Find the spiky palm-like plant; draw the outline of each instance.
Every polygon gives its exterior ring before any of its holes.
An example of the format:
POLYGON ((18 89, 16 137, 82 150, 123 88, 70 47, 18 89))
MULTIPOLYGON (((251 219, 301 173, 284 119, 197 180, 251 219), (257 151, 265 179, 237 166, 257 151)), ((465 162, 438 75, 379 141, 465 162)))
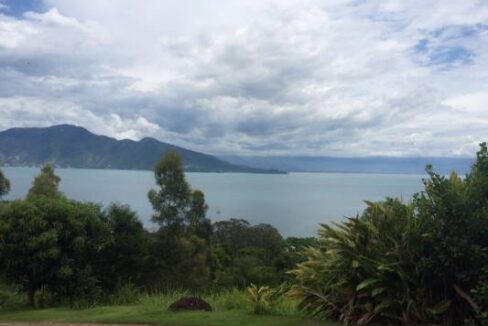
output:
POLYGON ((397 200, 389 199, 382 203, 367 202, 368 207, 362 217, 350 218, 344 223, 333 226, 323 224, 319 230, 320 248, 308 248, 305 253, 307 260, 290 273, 296 275, 297 283, 291 290, 291 295, 301 299, 301 308, 311 314, 342 321, 348 325, 360 325, 376 322, 392 324, 417 324, 435 318, 449 307, 449 302, 445 301, 427 303, 423 289, 418 289, 414 271, 416 256, 416 242, 420 243, 421 225, 414 217, 412 205, 406 205, 397 200))
POLYGON ((274 292, 270 287, 266 286, 257 286, 253 284, 247 288, 248 298, 252 304, 254 313, 258 314, 262 314, 270 311, 272 304, 274 292))

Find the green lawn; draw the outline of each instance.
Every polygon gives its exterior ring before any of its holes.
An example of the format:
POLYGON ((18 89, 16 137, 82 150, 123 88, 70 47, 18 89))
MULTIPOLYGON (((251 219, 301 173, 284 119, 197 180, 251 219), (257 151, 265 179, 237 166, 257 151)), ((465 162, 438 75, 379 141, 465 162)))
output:
POLYGON ((48 309, 26 310, 18 310, 0 311, 0 322, 17 321, 25 321, 37 322, 41 321, 87 323, 122 323, 155 324, 171 326, 220 326, 224 325, 239 326, 243 326, 247 325, 254 326, 295 326, 299 325, 314 326, 337 326, 339 324, 302 319, 298 317, 265 315, 261 316, 251 314, 246 311, 238 310, 234 310, 211 312, 187 312, 173 313, 163 308, 159 308, 137 305, 135 306, 110 306, 85 309, 54 308, 48 309))

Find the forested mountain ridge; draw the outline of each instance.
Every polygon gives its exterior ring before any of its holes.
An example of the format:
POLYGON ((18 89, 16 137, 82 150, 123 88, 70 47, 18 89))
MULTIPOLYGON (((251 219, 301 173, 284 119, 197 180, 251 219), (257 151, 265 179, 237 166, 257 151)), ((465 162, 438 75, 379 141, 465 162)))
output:
POLYGON ((338 157, 316 156, 248 156, 229 155, 219 157, 233 164, 243 165, 258 168, 276 169, 291 172, 316 172, 339 173, 375 173, 398 174, 424 174, 426 166, 430 164, 441 174, 446 175, 452 171, 456 171, 460 174, 463 175, 469 171, 473 162, 473 158, 463 157, 396 157, 390 156, 338 157))
POLYGON ((57 125, 52 127, 42 128, 13 128, 0 132, 0 165, 15 166, 38 166, 49 162, 60 167, 84 168, 121 169, 152 170, 163 154, 170 150, 178 152, 182 157, 186 171, 203 172, 238 172, 261 173, 279 173, 277 171, 255 168, 232 164, 214 156, 186 149, 159 141, 153 138, 144 138, 139 141, 127 140, 118 140, 106 136, 96 135, 81 127, 70 125, 57 125))

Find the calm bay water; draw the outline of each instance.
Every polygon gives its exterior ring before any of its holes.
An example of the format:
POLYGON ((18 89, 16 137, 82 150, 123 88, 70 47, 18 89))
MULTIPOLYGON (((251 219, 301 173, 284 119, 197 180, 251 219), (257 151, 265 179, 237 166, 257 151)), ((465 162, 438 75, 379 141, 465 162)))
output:
MULTIPOLYGON (((307 236, 314 235, 319 224, 334 221, 339 221, 345 216, 353 216, 365 207, 363 200, 380 200, 387 196, 400 197, 407 201, 411 198, 412 194, 422 189, 421 175, 352 174, 328 173, 291 173, 287 175, 272 175, 229 173, 187 173, 187 178, 193 188, 204 191, 209 207, 208 215, 213 221, 231 218, 243 218, 253 223, 269 223, 276 227, 286 236, 307 236)), ((60 188, 68 197, 83 201, 97 202, 106 205, 113 201, 128 204, 136 211, 148 229, 154 227, 150 221, 152 210, 147 198, 147 192, 155 186, 153 173, 149 171, 68 169, 57 169, 56 173, 62 178, 60 188)), ((7 167, 2 169, 11 182, 12 190, 5 199, 24 198, 34 178, 40 171, 35 168, 11 168, 7 167)))

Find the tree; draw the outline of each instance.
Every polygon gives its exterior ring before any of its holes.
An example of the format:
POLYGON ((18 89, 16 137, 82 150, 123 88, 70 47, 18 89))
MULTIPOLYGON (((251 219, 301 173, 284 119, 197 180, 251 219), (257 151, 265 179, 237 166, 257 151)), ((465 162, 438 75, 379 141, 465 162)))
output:
POLYGON ((206 217, 208 206, 205 201, 205 197, 203 192, 199 190, 192 190, 185 177, 182 160, 178 153, 169 150, 157 165, 155 169, 155 178, 160 190, 149 190, 148 197, 156 213, 153 217, 153 221, 159 224, 161 227, 170 229, 174 234, 190 234, 197 235, 210 242, 211 226, 210 222, 206 217))
POLYGON ((189 233, 194 234, 210 243, 211 239, 212 231, 212 225, 209 219, 206 218, 206 214, 208 209, 208 206, 205 201, 205 197, 203 192, 199 190, 194 190, 191 197, 190 208, 187 214, 187 218, 189 226, 189 233))
POLYGON ((41 168, 41 173, 34 179, 33 184, 28 193, 27 199, 32 199, 38 196, 43 196, 53 198, 58 198, 63 197, 62 193, 59 191, 58 187, 61 180, 54 172, 53 165, 47 164, 41 168))
POLYGON ((60 298, 67 298, 72 303, 75 298, 95 297, 98 293, 98 282, 95 267, 101 260, 100 254, 107 242, 108 234, 100 217, 99 207, 95 205, 80 203, 61 198, 55 198, 36 196, 29 200, 19 200, 8 203, 0 212, 1 239, 0 244, 0 267, 7 280, 20 286, 27 294, 29 305, 35 306, 34 298, 37 291, 44 287, 60 298))
POLYGON ((185 178, 182 161, 178 153, 173 151, 168 151, 157 165, 154 172, 157 185, 159 186, 159 190, 150 190, 148 194, 149 200, 153 207, 156 213, 152 219, 162 227, 169 227, 175 230, 182 230, 189 210, 189 206, 191 199, 191 189, 185 178))
POLYGON ((205 285, 210 277, 209 269, 211 258, 210 242, 211 236, 211 225, 206 216, 207 207, 203 192, 197 190, 193 191, 185 178, 182 160, 178 153, 169 150, 155 167, 155 180, 160 189, 149 191, 148 196, 155 212, 152 220, 160 225, 158 232, 151 238, 149 264, 149 278, 161 288, 165 288, 169 286, 184 286, 193 288, 205 285), (195 284, 192 280, 199 280, 195 284))
POLYGON ((2 210, 1 222, 0 261, 0 267, 7 280, 22 287, 27 294, 28 302, 29 306, 34 306, 34 297, 37 290, 48 283, 49 278, 54 274, 51 264, 46 264, 46 262, 58 256, 53 235, 46 230, 45 224, 38 210, 33 203, 18 200, 9 203, 5 210, 2 210))
POLYGON ((5 176, 1 170, 0 171, 0 198, 5 195, 10 191, 10 182, 5 176))
POLYGON ((116 204, 111 204, 103 213, 103 218, 107 226, 110 233, 110 239, 102 254, 104 260, 98 265, 101 267, 99 273, 102 283, 103 288, 109 291, 114 291, 118 287, 131 282, 140 285, 146 246, 146 241, 145 232, 142 224, 138 218, 135 212, 131 210, 129 206, 116 204))
POLYGON ((148 255, 146 265, 146 271, 144 279, 147 286, 157 290, 166 290, 180 287, 190 289, 200 289, 208 285, 211 274, 211 252, 209 244, 203 239, 195 235, 190 234, 182 235, 177 235, 167 228, 161 228, 155 233, 149 235, 148 255))
POLYGON ((263 259, 268 263, 272 263, 273 259, 281 252, 282 237, 278 230, 274 227, 268 224, 257 224, 259 225, 252 226, 250 230, 250 242, 249 246, 252 247, 260 248, 264 251, 264 255, 263 259))
POLYGON ((250 226, 249 222, 243 219, 228 219, 230 220, 218 221, 213 224, 214 243, 218 245, 222 246, 230 252, 234 257, 239 250, 248 246, 248 235, 250 226))
POLYGON ((282 253, 282 238, 279 232, 273 227, 267 224, 262 224, 251 226, 246 220, 238 219, 225 220, 214 223, 214 235, 213 240, 214 254, 217 265, 215 276, 215 282, 218 286, 227 287, 231 286, 246 287, 251 283, 260 284, 277 285, 281 280, 285 278, 285 270, 279 267, 284 265, 278 260, 282 253))
POLYGON ((263 249, 264 256, 262 258, 269 262, 280 252, 282 238, 278 230, 269 224, 260 224, 251 226, 248 221, 241 219, 231 219, 229 220, 221 221, 214 223, 214 243, 223 246, 229 250, 233 255, 237 255, 239 251, 245 248, 258 248, 263 249))

